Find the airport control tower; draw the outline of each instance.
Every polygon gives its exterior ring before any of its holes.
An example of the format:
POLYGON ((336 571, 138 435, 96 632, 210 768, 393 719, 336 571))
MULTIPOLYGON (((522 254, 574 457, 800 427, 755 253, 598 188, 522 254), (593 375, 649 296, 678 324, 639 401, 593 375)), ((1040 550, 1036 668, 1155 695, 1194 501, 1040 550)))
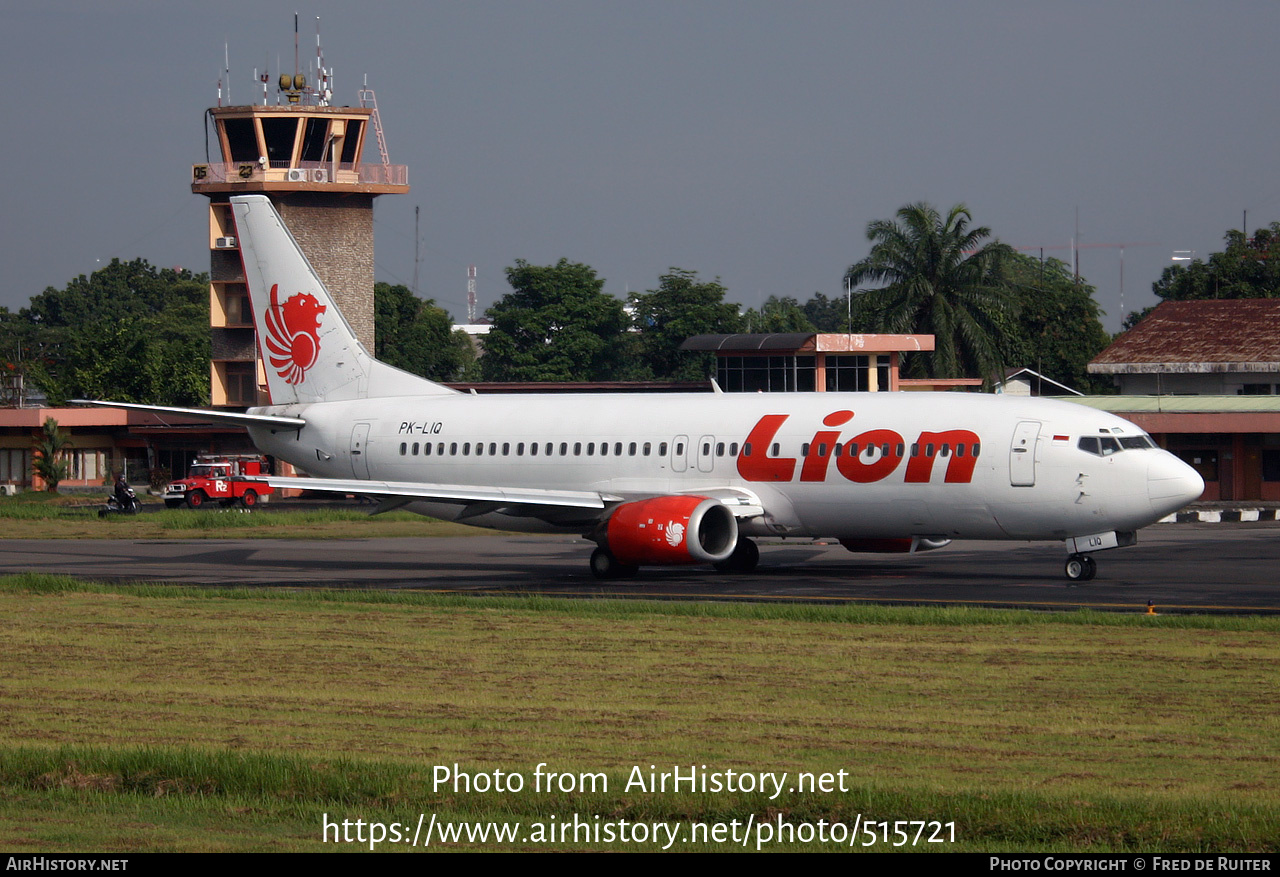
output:
POLYGON ((390 164, 374 92, 366 87, 358 91, 358 106, 332 106, 329 75, 317 51, 319 74, 312 85, 303 74, 282 74, 274 87, 262 76, 259 104, 223 106, 220 83, 218 106, 208 109, 221 159, 192 166, 192 191, 210 198, 208 244, 210 248, 211 380, 211 405, 238 408, 267 403, 265 371, 261 362, 229 200, 233 194, 259 193, 268 195, 367 350, 374 350, 374 273, 373 202, 377 195, 408 192, 407 166, 390 164))

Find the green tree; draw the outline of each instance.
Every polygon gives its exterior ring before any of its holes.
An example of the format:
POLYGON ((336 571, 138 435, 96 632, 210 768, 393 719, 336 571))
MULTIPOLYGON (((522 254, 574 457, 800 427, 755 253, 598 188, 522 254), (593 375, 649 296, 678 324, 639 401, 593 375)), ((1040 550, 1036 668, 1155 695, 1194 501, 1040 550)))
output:
POLYGON ((759 309, 750 309, 743 315, 742 319, 747 331, 753 333, 812 333, 818 331, 798 301, 792 297, 769 296, 759 309))
POLYGON ((67 463, 62 459, 65 448, 71 444, 69 438, 62 433, 56 420, 48 416, 43 425, 41 437, 37 444, 38 455, 33 461, 33 469, 38 476, 45 481, 49 493, 57 493, 60 482, 66 478, 68 471, 67 463))
POLYGON ((1011 365, 1025 365, 1050 378, 1082 392, 1104 392, 1112 389, 1111 380, 1090 376, 1087 371, 1087 363, 1109 344, 1110 338, 1103 326, 1093 287, 1075 280, 1068 264, 1058 259, 1039 260, 1019 253, 1009 257, 1006 267, 1008 282, 1018 296, 1018 333, 1010 335, 1004 360, 1011 365))
POLYGON ((1280 297, 1280 221, 1256 230, 1254 238, 1248 238, 1241 230, 1229 230, 1224 237, 1226 245, 1224 250, 1210 254, 1207 261, 1196 258, 1186 266, 1174 265, 1167 267, 1153 287, 1153 292, 1163 300, 1239 299, 1280 297))
POLYGON ((855 327, 868 332, 934 334, 935 351, 909 355, 903 368, 909 377, 989 377, 1001 371, 1005 363, 1006 334, 1013 330, 1018 301, 1007 283, 1005 265, 1014 250, 997 241, 988 241, 992 231, 986 227, 970 228, 971 216, 964 204, 954 206, 944 217, 928 203, 907 204, 897 212, 897 221, 881 220, 870 222, 865 235, 873 243, 868 257, 848 267, 843 280, 855 291, 855 327), (859 294, 859 287, 879 285, 859 294))
POLYGON ((19 318, 26 326, 24 357, 32 381, 40 386, 55 404, 77 395, 156 404, 195 405, 207 401, 209 390, 208 364, 210 357, 208 277, 180 269, 158 269, 140 259, 128 263, 116 260, 88 277, 81 275, 61 290, 49 287, 20 312, 19 318))
POLYGON ((603 292, 603 282, 588 265, 561 260, 554 266, 533 266, 521 259, 505 271, 512 290, 485 312, 494 325, 485 339, 481 369, 485 380, 508 381, 579 381, 612 379, 624 371, 622 336, 629 322, 621 301, 603 292))
POLYGON ((24 312, 33 323, 46 327, 79 326, 97 320, 129 320, 146 319, 178 305, 188 304, 205 307, 207 317, 208 279, 207 274, 194 274, 184 269, 155 268, 142 258, 127 263, 114 258, 109 264, 88 276, 80 275, 61 290, 49 287, 42 293, 33 297, 30 305, 24 312))
MULTIPOLYGON (((1195 259, 1186 265, 1167 266, 1152 287, 1156 296, 1165 301, 1280 297, 1280 222, 1273 222, 1269 226, 1258 228, 1251 239, 1240 230, 1229 230, 1224 236, 1225 250, 1210 254, 1207 260, 1195 259)), ((1121 331, 1133 328, 1154 310, 1153 306, 1126 314, 1121 331)))
POLYGON ((31 367, 30 357, 32 356, 35 328, 20 314, 13 313, 4 307, 0 307, 0 389, 0 407, 19 407, 22 403, 20 390, 31 367))
POLYGON ((700 281, 696 272, 673 267, 660 277, 657 289, 631 296, 633 325, 638 329, 639 353, 652 378, 664 380, 703 380, 716 371, 714 355, 706 352, 684 351, 679 348, 687 338, 702 334, 727 334, 739 331, 741 320, 735 305, 723 301, 727 289, 717 281, 700 281))
POLYGON ((375 283, 375 357, 404 370, 437 381, 461 380, 476 358, 469 339, 463 331, 452 331, 452 317, 431 299, 423 300, 414 295, 407 286, 375 283))
POLYGON ((824 333, 845 333, 849 331, 848 301, 845 295, 829 298, 820 292, 815 292, 814 296, 802 306, 804 314, 817 330, 824 333))

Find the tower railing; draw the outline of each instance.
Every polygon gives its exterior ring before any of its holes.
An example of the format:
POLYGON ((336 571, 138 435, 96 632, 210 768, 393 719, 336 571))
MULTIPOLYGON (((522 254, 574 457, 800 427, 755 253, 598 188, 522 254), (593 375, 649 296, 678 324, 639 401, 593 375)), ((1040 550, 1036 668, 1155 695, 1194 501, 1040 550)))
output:
POLYGON ((196 184, 287 182, 290 169, 309 172, 306 179, 293 182, 316 182, 333 185, 408 185, 408 165, 361 164, 354 170, 351 163, 338 163, 335 173, 320 179, 310 172, 335 170, 332 162, 300 162, 296 164, 273 162, 265 169, 254 162, 229 163, 212 162, 192 165, 192 182, 196 184))

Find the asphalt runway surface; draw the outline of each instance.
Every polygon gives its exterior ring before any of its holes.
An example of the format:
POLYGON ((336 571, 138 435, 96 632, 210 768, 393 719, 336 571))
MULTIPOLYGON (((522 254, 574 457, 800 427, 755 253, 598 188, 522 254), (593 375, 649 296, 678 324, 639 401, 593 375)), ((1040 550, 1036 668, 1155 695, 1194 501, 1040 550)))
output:
POLYGON ((751 574, 725 574, 704 566, 644 568, 636 579, 602 582, 593 579, 587 566, 592 544, 572 537, 478 535, 474 537, 328 540, 0 540, 0 573, 47 572, 105 581, 156 581, 195 585, 307 588, 410 588, 433 592, 591 597, 612 596, 671 599, 958 605, 1060 609, 1088 607, 1114 611, 1145 611, 1149 600, 1159 612, 1280 613, 1280 524, 1275 523, 1160 524, 1141 531, 1138 546, 1097 553, 1098 575, 1092 582, 1068 583, 1063 573, 1065 551, 1060 543, 965 542, 917 555, 850 554, 837 544, 773 540, 761 541, 761 566, 751 574))

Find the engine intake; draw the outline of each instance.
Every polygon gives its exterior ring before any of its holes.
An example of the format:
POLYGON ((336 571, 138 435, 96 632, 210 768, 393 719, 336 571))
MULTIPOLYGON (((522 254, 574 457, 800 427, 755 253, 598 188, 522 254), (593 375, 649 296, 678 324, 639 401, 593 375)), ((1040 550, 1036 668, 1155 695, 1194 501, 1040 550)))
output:
POLYGON ((718 500, 701 496, 672 495, 626 503, 615 508, 606 525, 604 546, 620 563, 628 565, 650 565, 723 562, 732 555, 738 540, 737 522, 730 510, 718 500))

